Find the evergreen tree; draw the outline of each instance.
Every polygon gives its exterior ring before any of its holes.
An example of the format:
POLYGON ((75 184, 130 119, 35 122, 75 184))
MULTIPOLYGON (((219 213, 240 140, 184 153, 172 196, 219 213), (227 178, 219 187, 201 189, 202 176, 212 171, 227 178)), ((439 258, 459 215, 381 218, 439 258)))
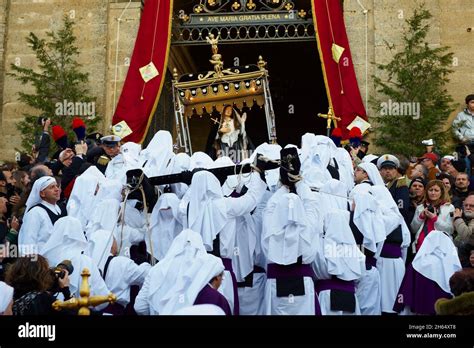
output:
MULTIPOLYGON (((35 34, 31 32, 26 39, 29 45, 35 53, 39 68, 38 72, 28 67, 22 67, 11 64, 12 72, 8 73, 24 85, 31 84, 34 88, 34 93, 19 92, 19 100, 39 111, 38 114, 23 114, 24 119, 16 125, 22 136, 22 147, 28 152, 35 142, 35 138, 42 127, 38 127, 38 117, 50 117, 52 125, 61 125, 68 134, 68 139, 75 140, 71 127, 72 119, 76 116, 87 116, 71 114, 74 110, 71 106, 66 109, 59 107, 65 103, 95 103, 95 98, 89 96, 87 87, 88 83, 88 74, 80 71, 81 65, 76 62, 76 57, 79 53, 79 49, 75 46, 76 38, 73 32, 73 22, 66 15, 63 20, 63 27, 56 32, 47 32, 47 39, 41 39, 35 34)), ((87 126, 89 134, 94 130, 100 119, 96 116, 82 117, 87 126)), ((51 152, 56 151, 52 145, 51 152)))
POLYGON ((438 146, 445 146, 449 136, 449 130, 442 131, 450 114, 454 109, 453 100, 446 90, 446 86, 449 81, 448 76, 452 71, 450 67, 453 59, 453 54, 448 52, 449 47, 430 47, 426 39, 430 26, 427 22, 432 16, 422 3, 414 12, 411 18, 406 20, 407 28, 403 33, 403 48, 394 55, 390 63, 377 65, 378 69, 387 76, 387 80, 383 80, 379 77, 373 76, 377 92, 380 96, 371 100, 372 107, 378 111, 378 116, 372 120, 375 125, 375 144, 382 147, 388 152, 409 156, 418 155, 425 152, 421 140, 433 138, 438 146))

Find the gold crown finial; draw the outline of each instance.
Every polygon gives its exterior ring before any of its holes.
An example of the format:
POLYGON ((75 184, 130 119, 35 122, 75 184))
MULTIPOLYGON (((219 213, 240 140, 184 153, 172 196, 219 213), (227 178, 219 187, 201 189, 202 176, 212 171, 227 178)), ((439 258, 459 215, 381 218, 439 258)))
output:
POLYGON ((257 64, 260 69, 261 70, 265 70, 267 63, 268 62, 264 61, 262 56, 260 54, 257 64))

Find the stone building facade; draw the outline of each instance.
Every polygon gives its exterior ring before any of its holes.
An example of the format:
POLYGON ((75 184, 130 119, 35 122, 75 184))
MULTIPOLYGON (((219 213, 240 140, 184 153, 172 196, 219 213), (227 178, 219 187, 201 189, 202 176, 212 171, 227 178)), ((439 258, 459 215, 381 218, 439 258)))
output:
MULTIPOLYGON (((15 126, 27 108, 18 101, 17 91, 28 89, 8 75, 11 63, 31 67, 35 66, 35 58, 25 39, 30 30, 43 38, 45 31, 57 29, 65 14, 75 20, 77 41, 81 53, 78 60, 83 66, 84 71, 90 74, 90 92, 97 97, 96 114, 103 117, 103 132, 107 130, 126 75, 139 23, 141 1, 113 0, 0 0, 0 159, 13 159, 16 148, 20 146, 20 137, 15 126)), ((409 17, 419 1, 411 0, 344 0, 344 15, 362 98, 366 102, 366 97, 375 94, 371 77, 375 72, 375 64, 389 61, 393 53, 387 48, 386 43, 399 47, 404 20, 409 17)), ((474 65, 472 58, 474 39, 473 25, 474 7, 471 0, 426 0, 426 5, 433 15, 429 42, 434 46, 450 46, 455 58, 453 62, 453 72, 448 90, 458 105, 457 113, 462 107, 465 95, 473 93, 474 65)), ((192 71, 192 62, 181 49, 176 48, 171 51, 169 68, 177 67, 181 71, 192 71)), ((175 0, 175 9, 179 8, 180 0, 175 0)))

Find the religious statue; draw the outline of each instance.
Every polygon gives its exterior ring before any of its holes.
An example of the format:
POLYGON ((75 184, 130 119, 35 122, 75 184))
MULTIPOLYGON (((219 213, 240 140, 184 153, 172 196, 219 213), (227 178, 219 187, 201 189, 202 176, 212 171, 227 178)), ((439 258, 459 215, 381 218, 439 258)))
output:
POLYGON ((224 156, 229 156, 236 164, 249 157, 249 150, 253 150, 253 145, 247 135, 245 125, 247 118, 246 112, 241 115, 231 105, 227 105, 223 109, 220 120, 211 151, 207 151, 212 158, 216 158, 224 156))
POLYGON ((206 39, 209 44, 211 44, 212 49, 212 53, 214 54, 218 54, 218 46, 217 46, 219 41, 219 37, 215 38, 216 37, 212 34, 210 34, 206 39))

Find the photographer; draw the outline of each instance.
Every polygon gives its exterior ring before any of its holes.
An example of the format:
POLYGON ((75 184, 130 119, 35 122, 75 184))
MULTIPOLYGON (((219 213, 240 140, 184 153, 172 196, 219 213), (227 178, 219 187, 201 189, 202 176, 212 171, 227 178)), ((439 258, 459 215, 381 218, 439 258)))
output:
POLYGON ((9 208, 9 212, 11 212, 13 206, 19 205, 20 198, 19 191, 15 188, 16 181, 13 176, 11 171, 6 169, 7 168, 2 168, 0 175, 0 193, 3 193, 8 200, 11 206, 9 208))
POLYGON ((457 236, 455 240, 455 243, 461 250, 461 246, 468 244, 474 247, 474 194, 469 194, 471 195, 467 196, 463 203, 463 208, 456 208, 454 214, 454 218, 453 222, 454 228, 457 233, 457 236))
POLYGON ((43 131, 39 140, 38 145, 35 145, 33 151, 37 152, 36 163, 43 163, 47 161, 49 151, 50 147, 50 141, 49 128, 51 124, 51 120, 48 118, 41 118, 37 122, 43 127, 43 131))
POLYGON ((75 145, 74 151, 70 149, 63 150, 59 155, 59 159, 64 166, 62 170, 62 177, 61 184, 62 194, 62 198, 69 198, 75 179, 83 170, 86 163, 85 158, 88 148, 87 144, 83 140, 75 145))
POLYGON ((7 212, 7 206, 8 202, 6 198, 0 195, 0 244, 6 244, 6 242, 13 244, 17 244, 18 233, 20 225, 19 219, 14 216, 11 218, 8 217, 7 212))
POLYGON ((8 202, 6 198, 0 196, 0 245, 4 246, 0 250, 0 281, 4 280, 4 275, 7 265, 13 261, 13 259, 9 258, 8 251, 10 249, 10 245, 17 244, 18 233, 20 224, 16 217, 10 218, 12 219, 7 218, 7 206, 8 202))
POLYGON ((14 315, 51 315, 65 313, 69 313, 66 311, 54 311, 51 304, 56 300, 56 293, 61 292, 66 300, 70 299, 69 282, 69 274, 67 270, 63 269, 64 273, 58 274, 50 269, 49 265, 46 259, 40 255, 36 255, 33 257, 22 257, 17 259, 7 270, 5 279, 8 284, 14 288, 14 296, 13 311, 14 315))
POLYGON ((453 233, 453 227, 451 213, 454 212, 454 206, 450 203, 450 199, 446 188, 442 181, 436 180, 432 180, 426 185, 424 201, 424 204, 419 205, 416 210, 411 225, 411 230, 415 237, 412 246, 412 250, 415 254, 422 245, 424 239, 431 231, 436 230, 442 231, 452 235, 453 233))

